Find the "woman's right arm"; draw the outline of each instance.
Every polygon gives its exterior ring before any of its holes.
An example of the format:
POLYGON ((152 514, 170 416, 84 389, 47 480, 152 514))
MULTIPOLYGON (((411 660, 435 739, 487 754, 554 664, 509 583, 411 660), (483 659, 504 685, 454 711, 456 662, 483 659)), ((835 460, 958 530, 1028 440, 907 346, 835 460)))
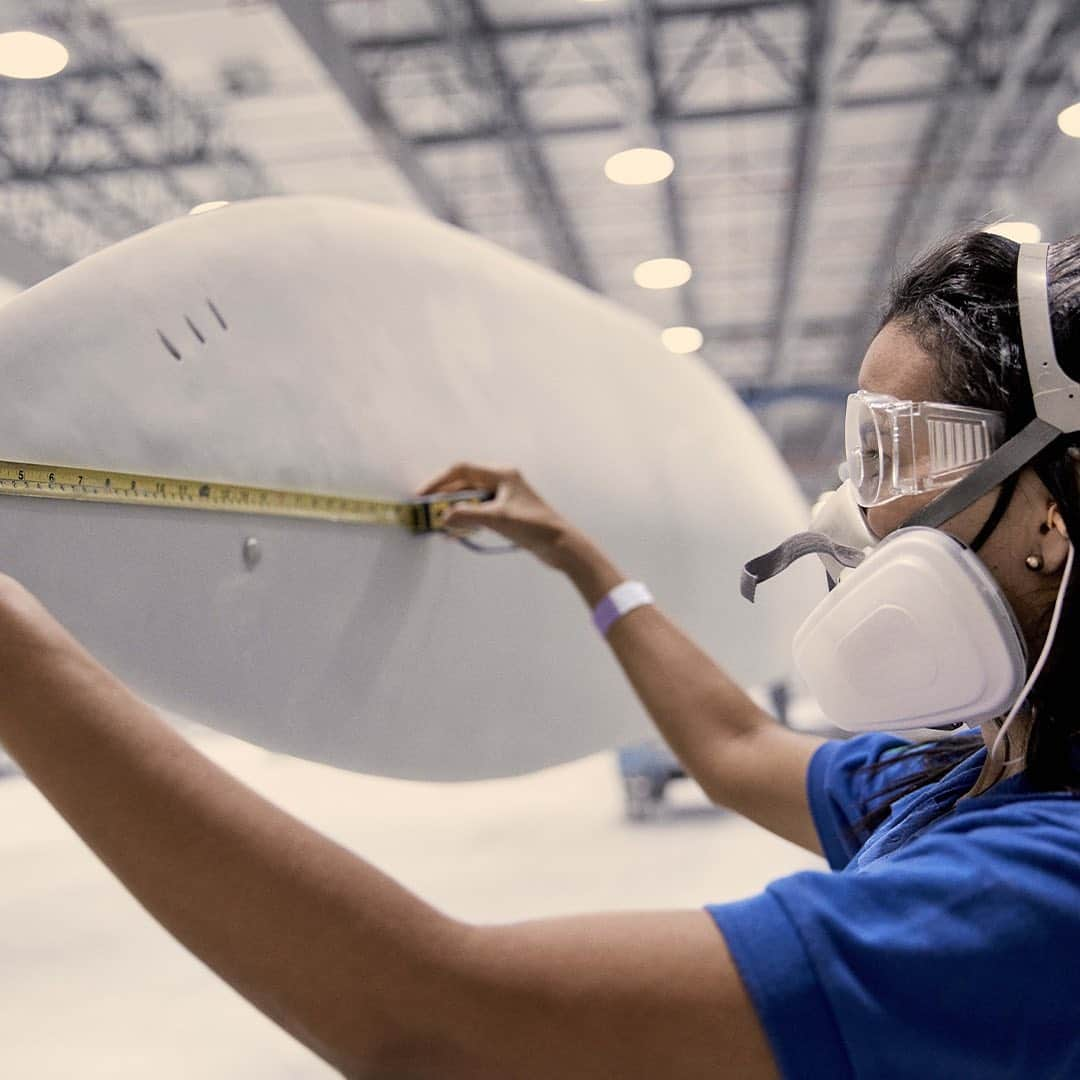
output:
MULTIPOLYGON (((822 853, 808 802, 805 779, 811 756, 824 740, 784 728, 765 712, 704 652, 655 606, 647 604, 617 619, 606 638, 641 702, 674 752, 711 799, 736 811, 773 832, 816 853, 822 853)), ((590 609, 627 577, 584 535, 549 507, 517 472, 460 463, 427 484, 422 493, 487 488, 496 491, 495 499, 479 505, 463 504, 454 508, 445 519, 450 530, 484 525, 500 533, 568 576, 590 609)))

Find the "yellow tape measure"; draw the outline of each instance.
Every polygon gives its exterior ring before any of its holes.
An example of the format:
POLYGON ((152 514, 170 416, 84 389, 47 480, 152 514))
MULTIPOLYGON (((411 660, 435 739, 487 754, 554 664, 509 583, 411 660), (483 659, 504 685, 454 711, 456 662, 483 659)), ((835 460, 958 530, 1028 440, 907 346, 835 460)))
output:
POLYGON ((321 520, 334 523, 401 526, 419 534, 438 530, 448 507, 457 502, 478 503, 490 497, 489 492, 469 491, 398 500, 346 496, 131 473, 0 460, 0 495, 72 500, 131 506, 152 506, 321 520))

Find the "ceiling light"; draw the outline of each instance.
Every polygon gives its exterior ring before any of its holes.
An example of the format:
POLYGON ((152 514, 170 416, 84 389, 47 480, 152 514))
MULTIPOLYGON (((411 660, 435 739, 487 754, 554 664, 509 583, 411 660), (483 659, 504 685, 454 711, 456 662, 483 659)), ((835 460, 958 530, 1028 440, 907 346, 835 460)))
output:
POLYGON ((200 214, 222 208, 229 205, 228 201, 220 200, 215 201, 210 201, 199 204, 194 207, 189 211, 189 215, 193 215, 200 214))
POLYGON ((633 278, 636 284, 645 289, 665 289, 683 285, 690 279, 692 272, 690 265, 685 260, 674 258, 658 258, 645 261, 637 265, 633 272, 633 278))
POLYGON ((621 185, 644 185, 658 182, 669 176, 674 168, 674 161, 670 154, 660 149, 644 147, 637 147, 616 153, 608 158, 604 166, 604 172, 608 179, 621 185))
POLYGON ((1038 243, 1041 238, 1041 231, 1038 225, 1030 222, 1020 221, 1002 221, 986 227, 983 231, 992 234, 1001 236, 1019 243, 1038 243))
POLYGON ((42 79, 56 74, 68 66, 69 52, 59 41, 42 34, 26 31, 0 33, 0 75, 20 79, 42 79))
POLYGON ((1076 102, 1062 110, 1058 115, 1057 120, 1058 127, 1065 135, 1076 138, 1080 138, 1080 102, 1076 102))
POLYGON ((686 354, 695 352, 702 346, 704 339, 702 332, 698 328, 687 326, 673 326, 662 330, 661 341, 668 350, 677 354, 686 354))

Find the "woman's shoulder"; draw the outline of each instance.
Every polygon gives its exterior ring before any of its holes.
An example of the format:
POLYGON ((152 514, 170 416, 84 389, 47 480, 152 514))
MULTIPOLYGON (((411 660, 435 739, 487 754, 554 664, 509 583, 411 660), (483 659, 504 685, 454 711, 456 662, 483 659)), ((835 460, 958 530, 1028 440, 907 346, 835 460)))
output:
POLYGON ((1010 894, 1024 893, 1028 904, 1040 893, 1055 904, 1066 892, 1072 897, 1080 921, 1080 793, 1031 790, 1021 774, 998 783, 981 796, 961 799, 896 854, 903 864, 912 859, 937 859, 957 874, 976 872, 986 882, 1010 894))

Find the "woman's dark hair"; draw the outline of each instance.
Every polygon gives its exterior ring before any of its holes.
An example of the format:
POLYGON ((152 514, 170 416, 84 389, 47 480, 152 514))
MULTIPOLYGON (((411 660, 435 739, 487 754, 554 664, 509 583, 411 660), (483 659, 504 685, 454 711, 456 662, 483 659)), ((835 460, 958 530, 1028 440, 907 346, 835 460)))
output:
MULTIPOLYGON (((881 325, 894 322, 905 329, 938 363, 940 400, 998 410, 1006 416, 1006 438, 1015 434, 1034 417, 1034 406, 1023 353, 1016 289, 1016 271, 1019 248, 1016 242, 980 230, 951 236, 917 258, 894 279, 885 304, 881 325)), ((1024 756, 1028 781, 1038 789, 1080 791, 1080 716, 1076 674, 1080 656, 1080 567, 1069 584, 1052 650, 1029 699, 1034 720, 1024 756)), ((1069 375, 1080 382, 1080 234, 1050 246, 1048 260, 1049 295, 1054 343, 1059 364, 1069 375)), ((914 745, 902 753, 908 764, 903 779, 882 790, 878 800, 858 826, 870 831, 887 816, 890 803, 908 792, 939 778, 984 743, 980 735, 973 735, 914 745), (920 767, 912 771, 910 757, 921 756, 920 767)), ((1031 463, 1058 506, 1070 537, 1080 546, 1080 492, 1077 481, 1077 462, 1068 455, 1070 445, 1080 446, 1080 435, 1062 435, 1031 463)), ((868 769, 886 769, 897 760, 895 755, 868 769)))

